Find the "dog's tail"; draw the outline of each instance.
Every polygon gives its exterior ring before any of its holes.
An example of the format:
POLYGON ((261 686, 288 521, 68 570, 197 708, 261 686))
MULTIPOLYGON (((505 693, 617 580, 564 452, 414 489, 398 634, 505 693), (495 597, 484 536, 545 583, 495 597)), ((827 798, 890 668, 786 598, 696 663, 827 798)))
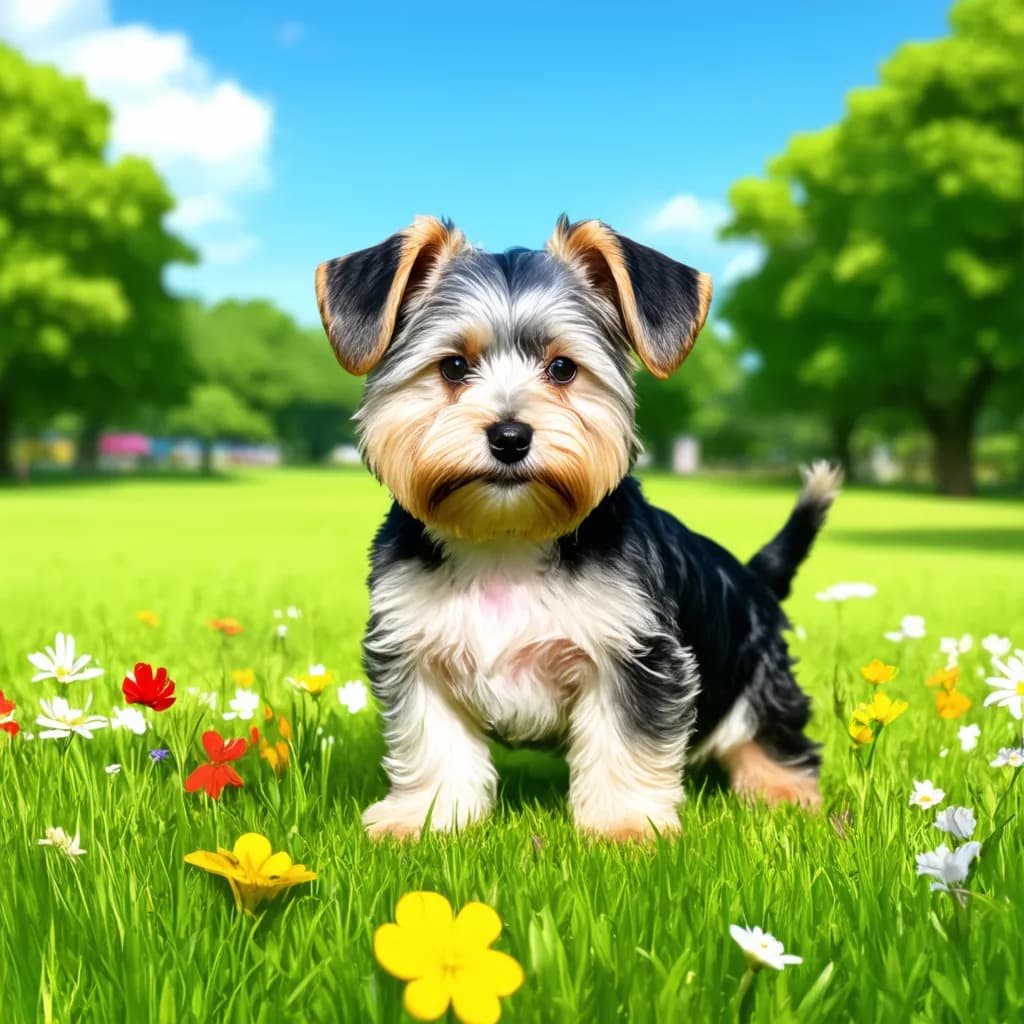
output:
POLYGON ((796 505, 780 532, 751 558, 747 566, 781 600, 789 596, 791 583, 801 562, 805 559, 818 532, 824 523, 828 511, 839 491, 843 478, 842 469, 823 460, 814 462, 810 467, 801 467, 803 486, 796 505))

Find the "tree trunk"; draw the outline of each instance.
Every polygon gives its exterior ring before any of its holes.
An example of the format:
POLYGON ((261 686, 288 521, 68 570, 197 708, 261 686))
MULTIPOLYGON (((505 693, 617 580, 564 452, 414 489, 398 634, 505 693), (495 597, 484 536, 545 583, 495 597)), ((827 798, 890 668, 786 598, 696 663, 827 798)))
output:
POLYGON ((14 418, 13 398, 7 393, 0 390, 0 479, 12 479, 14 475, 13 450, 14 418))
POLYGON ((831 423, 833 458, 837 460, 848 478, 852 478, 853 474, 851 441, 854 428, 854 421, 836 420, 831 423))
POLYGON ((940 414, 931 429, 933 449, 932 457, 934 478, 939 492, 946 495, 967 496, 976 493, 973 468, 973 438, 975 410, 952 410, 944 414, 940 414))
POLYGON ((99 447, 103 424, 101 420, 94 416, 87 416, 84 420, 76 444, 75 468, 78 473, 91 474, 98 472, 100 455, 99 447))

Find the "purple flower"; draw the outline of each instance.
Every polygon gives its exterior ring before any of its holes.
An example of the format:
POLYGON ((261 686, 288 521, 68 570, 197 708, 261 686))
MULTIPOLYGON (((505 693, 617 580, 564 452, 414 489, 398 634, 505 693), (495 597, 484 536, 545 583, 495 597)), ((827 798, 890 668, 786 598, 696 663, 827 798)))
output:
POLYGON ((149 750, 149 758, 155 763, 162 761, 168 757, 169 753, 169 749, 160 748, 149 750))

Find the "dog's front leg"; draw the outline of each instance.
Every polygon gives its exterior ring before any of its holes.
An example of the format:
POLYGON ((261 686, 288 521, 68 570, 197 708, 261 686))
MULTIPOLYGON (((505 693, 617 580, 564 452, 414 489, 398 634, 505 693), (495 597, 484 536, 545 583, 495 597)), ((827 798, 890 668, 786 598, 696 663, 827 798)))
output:
POLYGON ((431 830, 447 830, 463 827, 483 818, 494 804, 497 778, 486 741, 476 726, 438 689, 413 671, 376 689, 384 704, 384 732, 388 751, 383 763, 392 787, 387 797, 367 808, 361 818, 370 837, 379 838, 388 835, 401 838, 418 837, 429 814, 431 830))
POLYGON ((683 799, 682 774, 690 729, 692 698, 685 691, 667 687, 664 693, 651 692, 639 701, 626 674, 600 673, 578 696, 571 715, 568 761, 570 770, 569 798, 575 825, 585 833, 618 841, 647 840, 657 832, 663 835, 677 833, 680 827, 678 808, 683 799))

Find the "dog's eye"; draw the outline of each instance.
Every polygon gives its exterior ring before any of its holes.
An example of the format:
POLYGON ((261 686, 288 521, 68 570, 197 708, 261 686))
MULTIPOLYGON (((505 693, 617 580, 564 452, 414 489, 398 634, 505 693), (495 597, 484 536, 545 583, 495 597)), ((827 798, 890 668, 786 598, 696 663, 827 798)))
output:
POLYGON ((546 369, 547 374, 552 381, 559 384, 566 384, 570 382, 575 378, 577 371, 576 364, 570 359, 563 357, 557 357, 550 362, 546 369))
POLYGON ((450 356, 441 360, 439 365, 441 374, 448 382, 457 383, 463 382, 469 371, 469 363, 463 356, 450 356))

